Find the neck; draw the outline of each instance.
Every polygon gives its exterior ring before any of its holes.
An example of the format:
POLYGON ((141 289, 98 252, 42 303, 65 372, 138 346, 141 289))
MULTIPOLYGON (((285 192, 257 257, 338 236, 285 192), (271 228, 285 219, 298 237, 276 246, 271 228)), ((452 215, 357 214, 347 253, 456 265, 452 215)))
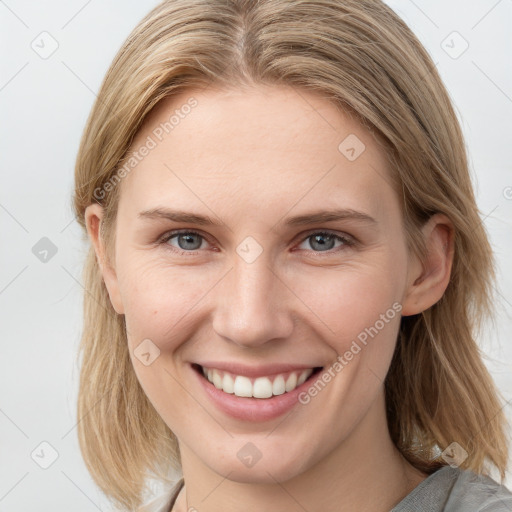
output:
POLYGON ((365 416, 337 448, 316 464, 287 481, 264 484, 242 483, 230 480, 216 473, 204 464, 188 446, 180 444, 184 480, 186 485, 177 500, 173 512, 183 512, 196 509, 202 512, 234 512, 240 510, 240 503, 247 512, 267 511, 274 512, 285 510, 292 512, 303 512, 307 510, 321 510, 325 512, 352 512, 357 509, 369 512, 388 512, 428 476, 417 470, 406 461, 393 444, 387 426, 383 396, 375 401, 365 416))

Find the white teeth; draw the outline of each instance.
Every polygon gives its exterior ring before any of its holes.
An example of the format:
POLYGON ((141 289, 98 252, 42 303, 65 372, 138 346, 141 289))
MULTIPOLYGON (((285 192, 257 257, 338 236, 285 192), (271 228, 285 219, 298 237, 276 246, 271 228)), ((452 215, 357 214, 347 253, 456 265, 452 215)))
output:
MULTIPOLYGON (((222 381, 222 390, 227 393, 232 394, 234 393, 234 383, 233 379, 229 374, 225 373, 223 378, 222 381)), ((214 372, 218 373, 215 369, 214 372)))
POLYGON ((229 394, 234 394, 240 397, 251 397, 263 399, 279 395, 292 391, 306 381, 313 372, 313 369, 291 372, 286 380, 284 375, 280 374, 275 377, 273 381, 267 377, 259 377, 254 380, 254 384, 248 377, 242 376, 232 376, 231 374, 214 369, 207 369, 202 367, 203 375, 218 389, 220 389, 229 394))
POLYGON ((297 386, 299 386, 308 378, 311 373, 307 373, 310 371, 308 370, 304 370, 300 375, 297 381, 297 386))
POLYGON ((219 372, 214 371, 213 374, 213 383, 217 389, 222 389, 223 385, 223 379, 219 373, 219 372))
POLYGON ((285 387, 286 392, 288 392, 296 388, 297 386, 297 375, 294 371, 294 373, 291 373, 286 382, 285 387))
POLYGON ((252 391, 252 396, 256 398, 268 398, 272 396, 273 392, 273 386, 271 382, 268 378, 264 377, 260 377, 255 380, 252 391))
POLYGON ((280 395, 285 393, 285 383, 284 378, 282 375, 278 375, 275 379, 272 386, 272 394, 275 395, 280 395))
POLYGON ((250 379, 246 377, 242 376, 236 376, 234 383, 234 395, 241 397, 252 397, 252 385, 250 379))

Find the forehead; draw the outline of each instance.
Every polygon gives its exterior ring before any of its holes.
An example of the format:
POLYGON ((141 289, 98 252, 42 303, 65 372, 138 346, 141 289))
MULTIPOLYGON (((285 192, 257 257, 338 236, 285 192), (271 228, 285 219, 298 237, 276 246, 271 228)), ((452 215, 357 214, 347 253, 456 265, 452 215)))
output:
POLYGON ((164 100, 150 113, 132 143, 131 151, 139 154, 122 184, 121 202, 139 210, 178 201, 182 207, 203 202, 208 201, 213 207, 226 209, 226 201, 231 203, 233 215, 269 208, 273 210, 278 206, 285 211, 295 206, 327 206, 363 209, 372 216, 379 216, 384 203, 393 199, 385 155, 369 132, 355 119, 318 94, 292 88, 261 86, 244 89, 218 89, 210 86, 205 89, 189 90, 164 100))

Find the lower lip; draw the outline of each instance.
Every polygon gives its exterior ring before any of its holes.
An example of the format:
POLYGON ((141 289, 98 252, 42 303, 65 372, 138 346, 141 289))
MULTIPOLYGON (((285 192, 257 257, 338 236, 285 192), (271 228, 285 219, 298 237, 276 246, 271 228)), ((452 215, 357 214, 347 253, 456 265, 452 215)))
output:
POLYGON ((240 420, 254 422, 261 422, 274 419, 286 413, 299 403, 298 398, 299 394, 310 386, 312 379, 316 378, 318 372, 313 373, 305 382, 292 391, 279 395, 264 399, 260 399, 252 397, 239 397, 233 394, 229 394, 218 389, 201 374, 193 368, 191 369, 196 376, 204 390, 217 407, 226 414, 240 420))

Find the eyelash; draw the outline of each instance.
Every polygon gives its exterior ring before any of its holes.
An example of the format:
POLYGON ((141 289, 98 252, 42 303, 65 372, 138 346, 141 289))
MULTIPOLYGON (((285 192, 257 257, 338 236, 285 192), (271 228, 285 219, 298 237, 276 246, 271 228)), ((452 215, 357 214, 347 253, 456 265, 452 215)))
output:
MULTIPOLYGON (((353 237, 346 236, 342 236, 331 231, 320 230, 318 231, 312 231, 308 233, 301 239, 300 244, 309 238, 314 235, 332 236, 339 241, 343 242, 343 246, 342 246, 324 251, 315 251, 311 250, 307 251, 315 254, 321 257, 323 254, 330 255, 345 249, 343 248, 355 246, 357 242, 353 237)), ((179 249, 167 244, 175 236, 182 234, 190 234, 197 235, 208 242, 208 238, 201 233, 194 230, 183 229, 181 230, 174 230, 167 233, 162 236, 157 243, 174 252, 180 255, 186 254, 191 256, 198 254, 201 250, 188 251, 179 249)))

